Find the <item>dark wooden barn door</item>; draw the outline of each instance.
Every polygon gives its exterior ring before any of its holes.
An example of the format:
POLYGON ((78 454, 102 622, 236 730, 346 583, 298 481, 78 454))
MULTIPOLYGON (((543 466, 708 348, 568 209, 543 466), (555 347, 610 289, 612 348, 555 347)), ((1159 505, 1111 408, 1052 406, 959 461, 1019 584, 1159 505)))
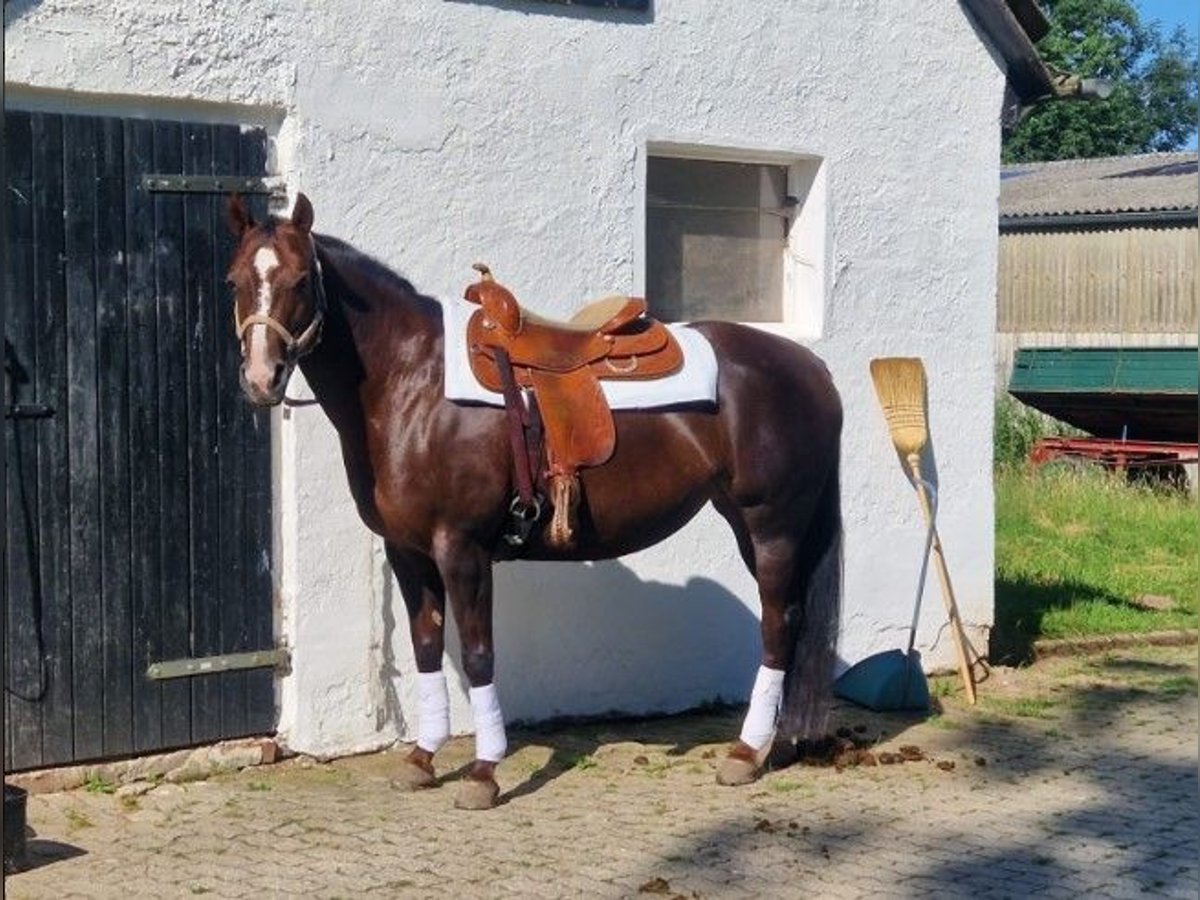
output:
POLYGON ((5 333, 7 477, 7 641, 5 767, 12 770, 146 752, 273 730, 275 717, 273 671, 261 668, 179 677, 182 661, 272 648, 270 419, 241 400, 225 270, 231 249, 220 194, 160 190, 143 180, 147 174, 263 176, 266 162, 265 133, 233 126, 9 111, 4 118, 8 168, 7 310, 5 333))

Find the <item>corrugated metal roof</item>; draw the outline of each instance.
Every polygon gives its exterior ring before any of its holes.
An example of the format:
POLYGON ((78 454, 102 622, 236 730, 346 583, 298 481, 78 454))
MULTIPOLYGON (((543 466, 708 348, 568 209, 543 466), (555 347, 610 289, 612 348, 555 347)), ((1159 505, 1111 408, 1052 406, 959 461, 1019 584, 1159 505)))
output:
POLYGON ((1005 165, 1001 172, 1000 215, 1006 217, 1165 211, 1197 209, 1198 180, 1196 152, 1182 153, 1161 153, 1105 158, 1005 165))

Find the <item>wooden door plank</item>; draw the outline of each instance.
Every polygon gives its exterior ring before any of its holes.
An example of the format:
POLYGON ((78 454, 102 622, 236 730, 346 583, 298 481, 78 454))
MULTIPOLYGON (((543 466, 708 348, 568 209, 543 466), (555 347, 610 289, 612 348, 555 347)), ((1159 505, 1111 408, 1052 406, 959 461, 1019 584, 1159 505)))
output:
MULTIPOLYGON (((7 458, 7 504, 6 553, 7 651, 5 764, 8 771, 36 767, 42 764, 42 734, 41 707, 46 675, 42 652, 42 598, 37 540, 38 524, 37 444, 41 420, 10 420, 5 423, 7 458)), ((4 259, 9 295, 5 366, 8 373, 8 402, 33 403, 35 385, 34 246, 32 117, 27 113, 6 111, 4 126, 8 170, 6 195, 8 230, 4 259)))
MULTIPOLYGON (((191 432, 188 450, 191 501, 190 516, 192 655, 203 657, 220 653, 220 598, 217 577, 223 563, 218 554, 218 531, 217 462, 216 396, 219 384, 212 362, 217 356, 217 294, 214 274, 213 195, 187 195, 184 201, 184 235, 186 250, 185 292, 188 342, 187 403, 191 432)), ((221 738, 220 678, 216 674, 190 678, 194 741, 201 742, 221 738)), ((212 175, 212 128, 208 125, 192 124, 184 126, 184 174, 212 175)))
POLYGON ((130 424, 127 331, 127 295, 125 249, 125 191, 123 122, 118 118, 104 118, 97 121, 96 252, 98 453, 100 569, 103 604, 103 754, 124 755, 133 751, 133 688, 135 676, 132 653, 130 501, 130 477, 127 444, 130 424))
POLYGON ((154 123, 141 120, 126 120, 124 128, 125 216, 127 283, 127 319, 129 428, 127 450, 130 483, 131 583, 133 729, 135 750, 162 749, 161 684, 145 677, 148 664, 163 660, 161 638, 159 528, 160 491, 158 470, 160 454, 157 400, 158 368, 157 299, 155 280, 156 235, 153 199, 140 184, 141 175, 154 171, 154 123))
MULTIPOLYGON (((162 661, 191 657, 190 624, 190 495, 188 475, 189 426, 187 414, 187 370, 189 350, 184 285, 185 255, 182 194, 163 193, 155 195, 155 252, 158 317, 157 404, 160 455, 158 461, 160 497, 158 540, 161 563, 159 590, 162 636, 162 661)), ((190 687, 186 680, 164 681, 162 711, 164 746, 181 746, 191 742, 190 687)), ((154 171, 165 173, 181 172, 183 159, 181 123, 160 121, 154 124, 154 171)))
POLYGON ((71 618, 69 591, 69 476, 66 329, 65 281, 64 277, 65 243, 63 212, 63 127, 60 115, 36 113, 32 116, 34 183, 35 284, 34 294, 37 356, 35 370, 36 400, 54 407, 59 414, 40 423, 38 465, 39 523, 38 544, 48 685, 43 710, 43 764, 50 765, 73 760, 71 618))
MULTIPOLYGON (((266 649, 274 646, 272 559, 272 515, 271 412, 244 404, 245 420, 242 458, 245 464, 243 522, 244 538, 244 613, 246 620, 247 642, 252 649, 266 649)), ((275 726, 274 687, 275 672, 269 669, 248 671, 246 681, 247 733, 273 732, 275 726)), ((263 175, 266 169, 266 132, 261 129, 247 129, 241 132, 240 162, 242 174, 263 175)), ((268 213, 266 199, 260 195, 254 199, 251 208, 257 219, 265 219, 268 213)))
MULTIPOLYGON (((227 325, 218 342, 215 371, 220 389, 217 395, 217 426, 219 446, 216 493, 219 503, 218 554, 222 562, 218 582, 220 601, 220 645, 222 654, 252 649, 243 633, 243 557, 241 515, 244 500, 243 485, 242 435, 246 401, 242 398, 237 378, 240 362, 239 348, 231 325, 227 325)), ((246 673, 232 672, 221 675, 221 714, 223 731, 230 734, 246 734, 246 673)), ((239 174, 239 128, 221 125, 213 128, 214 171, 239 174)), ((231 260, 234 243, 224 226, 224 216, 214 213, 214 233, 219 235, 217 250, 221 276, 231 260)), ((232 322, 232 299, 227 299, 227 315, 226 322, 232 322)))
POLYGON ((98 443, 95 268, 96 194, 96 130, 94 117, 65 116, 63 120, 65 253, 65 304, 68 472, 69 505, 65 513, 68 526, 69 599, 72 637, 71 644, 73 760, 90 759, 103 755, 103 611, 99 565, 100 505, 98 489, 98 443))

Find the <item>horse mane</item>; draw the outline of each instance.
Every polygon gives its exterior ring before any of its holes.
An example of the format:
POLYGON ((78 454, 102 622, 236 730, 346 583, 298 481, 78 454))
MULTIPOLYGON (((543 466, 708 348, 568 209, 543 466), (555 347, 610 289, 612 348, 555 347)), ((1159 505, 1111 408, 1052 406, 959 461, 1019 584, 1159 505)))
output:
POLYGON ((387 302, 401 304, 414 308, 422 314, 441 319, 441 306, 436 299, 420 293, 411 282, 377 259, 359 250, 344 240, 329 235, 313 233, 314 239, 321 250, 338 270, 337 275, 345 282, 347 273, 353 273, 355 280, 364 282, 355 286, 358 290, 369 289, 373 296, 385 298, 387 302))

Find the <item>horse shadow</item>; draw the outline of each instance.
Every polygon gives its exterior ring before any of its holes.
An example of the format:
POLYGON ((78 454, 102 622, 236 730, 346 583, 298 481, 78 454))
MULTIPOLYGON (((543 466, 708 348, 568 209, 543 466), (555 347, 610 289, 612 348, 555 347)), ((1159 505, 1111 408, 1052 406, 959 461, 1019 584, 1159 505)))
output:
MULTIPOLYGON (((530 795, 569 771, 585 765, 606 745, 627 741, 648 744, 667 757, 679 758, 702 746, 728 744, 737 736, 761 655, 759 612, 714 578, 695 575, 680 585, 643 577, 621 560, 577 564, 523 562, 498 566, 495 571, 495 645, 497 649, 497 679, 506 712, 510 758, 526 747, 550 751, 549 759, 501 796, 501 803, 530 795)), ((404 720, 397 688, 409 664, 397 658, 396 645, 408 639, 403 629, 396 635, 397 615, 404 621, 398 590, 384 589, 383 600, 382 715, 401 726, 404 720)), ((871 737, 881 741, 903 732, 928 714, 872 714, 845 701, 834 701, 830 730, 865 723, 871 737)), ((451 618, 447 623, 448 679, 465 694, 467 682, 463 673, 456 629, 451 618)), ((796 755, 781 743, 771 761, 776 769, 794 764, 796 755)), ((441 775, 443 783, 460 778, 470 769, 468 763, 441 775)))
MULTIPOLYGON (((619 733, 623 739, 669 744, 668 755, 683 755, 698 744, 733 739, 760 660, 759 615, 728 588, 709 577, 696 576, 679 585, 643 578, 621 560, 574 564, 528 562, 496 566, 494 623, 498 681, 509 726, 510 756, 527 745, 553 746, 550 759, 504 799, 527 795, 580 763, 619 733), (721 712, 721 728, 682 726, 680 714, 698 709, 721 712)), ((396 686, 406 665, 395 649, 408 635, 397 631, 397 615, 404 622, 399 592, 390 587, 383 592, 383 651, 379 676, 383 689, 382 716, 401 725, 404 721, 396 686)), ((452 686, 467 691, 453 619, 447 622, 448 674, 452 686)), ((465 774, 464 767, 443 776, 448 780, 465 774)))

